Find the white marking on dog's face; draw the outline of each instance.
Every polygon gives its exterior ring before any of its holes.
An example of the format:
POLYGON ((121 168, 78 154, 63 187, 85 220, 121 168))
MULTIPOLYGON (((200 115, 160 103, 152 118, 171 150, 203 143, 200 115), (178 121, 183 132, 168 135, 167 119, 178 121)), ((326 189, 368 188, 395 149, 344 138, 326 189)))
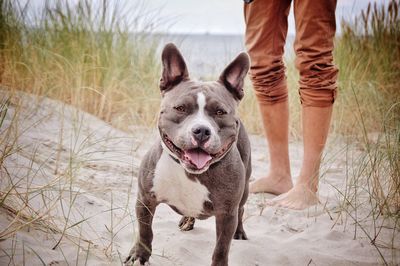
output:
POLYGON ((186 125, 186 129, 184 130, 188 133, 188 138, 192 139, 192 129, 196 127, 203 126, 209 128, 211 133, 210 140, 207 142, 212 143, 218 141, 219 141, 218 137, 215 131, 215 128, 211 122, 211 118, 210 118, 206 115, 205 108, 207 103, 206 102, 206 98, 203 92, 198 92, 197 95, 197 100, 198 110, 197 112, 191 121, 186 125))
POLYGON ((200 92, 198 92, 197 97, 197 103, 199 108, 198 113, 198 114, 200 117, 204 117, 204 111, 206 104, 206 99, 204 93, 200 92))
POLYGON ((158 201, 163 201, 177 208, 183 215, 194 217, 198 217, 203 211, 203 205, 205 201, 209 201, 209 190, 197 180, 195 181, 190 180, 186 175, 182 166, 174 161, 164 149, 160 158, 156 166, 153 182, 153 188, 150 190, 155 193, 155 195, 158 201))

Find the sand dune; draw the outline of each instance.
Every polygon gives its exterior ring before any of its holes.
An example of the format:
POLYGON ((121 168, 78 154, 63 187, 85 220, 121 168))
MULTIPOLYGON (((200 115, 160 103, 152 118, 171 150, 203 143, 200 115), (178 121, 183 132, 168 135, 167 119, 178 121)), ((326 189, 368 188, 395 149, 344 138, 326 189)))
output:
MULTIPOLYGON (((11 130, 6 142, 1 143, 1 149, 6 150, 7 144, 16 139, 14 147, 4 162, 1 171, 1 196, 5 199, 0 206, 0 265, 121 265, 134 240, 136 222, 134 214, 138 165, 148 147, 158 136, 153 130, 132 127, 132 133, 121 132, 93 116, 56 101, 21 94, 13 97, 1 129, 2 135, 7 129, 11 130)), ((304 211, 295 211, 265 206, 265 199, 273 196, 265 194, 251 195, 246 205, 244 225, 249 241, 233 241, 230 253, 230 265, 374 265, 383 263, 376 249, 350 219, 339 215, 339 194, 336 190, 344 187, 346 169, 341 151, 344 145, 340 138, 332 138, 328 146, 323 178, 320 185, 321 204, 304 211)), ((195 229, 189 232, 180 232, 177 225, 180 217, 167 206, 162 204, 157 210, 153 228, 155 232, 151 265, 209 265, 215 242, 215 227, 213 218, 196 222, 195 229)), ((260 136, 251 136, 254 169, 253 176, 261 176, 268 163, 266 155, 266 144, 260 136)), ((290 145, 290 154, 292 161, 292 172, 295 176, 299 171, 302 154, 302 143, 293 141, 290 145)), ((382 248, 383 255, 389 263, 399 264, 400 252, 382 248)), ((382 229, 380 240, 394 241, 399 248, 399 237, 390 230, 382 229)))

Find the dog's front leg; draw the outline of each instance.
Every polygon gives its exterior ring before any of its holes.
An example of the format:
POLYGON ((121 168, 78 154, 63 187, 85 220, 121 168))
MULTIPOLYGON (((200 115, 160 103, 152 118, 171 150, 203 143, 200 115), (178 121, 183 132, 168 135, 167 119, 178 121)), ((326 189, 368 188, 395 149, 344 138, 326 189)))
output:
POLYGON ((145 197, 138 197, 136 204, 136 216, 139 223, 139 237, 136 243, 131 250, 129 255, 124 263, 136 262, 135 261, 139 260, 141 264, 145 264, 148 261, 152 251, 152 242, 153 238, 152 225, 153 218, 155 211, 157 205, 155 201, 146 199, 145 197))
POLYGON ((212 266, 228 266, 228 256, 232 238, 236 229, 238 221, 238 215, 237 211, 232 213, 222 213, 216 215, 216 237, 217 235, 216 246, 212 258, 212 266))

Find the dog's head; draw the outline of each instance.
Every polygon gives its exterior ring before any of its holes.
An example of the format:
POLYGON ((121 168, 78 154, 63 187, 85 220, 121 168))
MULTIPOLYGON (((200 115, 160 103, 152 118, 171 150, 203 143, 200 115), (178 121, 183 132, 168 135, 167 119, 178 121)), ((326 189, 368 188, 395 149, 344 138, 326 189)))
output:
POLYGON ((207 82, 194 81, 190 79, 184 58, 174 44, 167 44, 162 53, 162 62, 163 68, 160 86, 162 97, 161 108, 159 116, 158 125, 163 147, 173 157, 190 173, 199 174, 207 171, 210 165, 222 159, 236 141, 238 135, 240 124, 236 111, 239 101, 244 97, 243 88, 244 79, 249 69, 249 56, 245 53, 239 54, 224 70, 217 81, 207 82))

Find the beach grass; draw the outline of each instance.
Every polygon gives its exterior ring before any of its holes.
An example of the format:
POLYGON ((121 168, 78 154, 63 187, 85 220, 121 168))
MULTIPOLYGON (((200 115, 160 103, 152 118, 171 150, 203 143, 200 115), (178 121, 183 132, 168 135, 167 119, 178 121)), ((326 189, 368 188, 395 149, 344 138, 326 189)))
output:
POLYGON ((105 1, 95 9, 89 1, 80 1, 75 5, 69 4, 69 1, 46 1, 42 11, 27 13, 27 6, 21 6, 19 1, 1 0, 1 30, 0 75, 1 85, 6 88, 19 90, 60 100, 95 115, 121 129, 128 124, 154 124, 155 116, 159 101, 159 92, 157 88, 160 70, 158 57, 156 55, 157 44, 148 39, 143 32, 132 34, 128 29, 133 30, 140 23, 142 32, 151 29, 157 21, 146 21, 146 10, 138 4, 129 8, 105 1))
POLYGON ((354 226, 355 237, 366 236, 379 252, 383 264, 388 264, 380 250, 395 249, 393 240, 398 237, 398 223, 400 215, 400 85, 398 81, 400 77, 400 17, 398 12, 400 5, 400 1, 391 1, 387 4, 379 6, 375 3, 370 5, 352 22, 342 21, 342 35, 336 39, 335 61, 340 70, 339 85, 339 97, 335 110, 335 115, 333 123, 333 131, 347 137, 347 144, 343 155, 346 159, 346 188, 338 191, 341 196, 341 209, 354 226), (381 239, 382 229, 390 227, 393 231, 392 239, 381 239))

